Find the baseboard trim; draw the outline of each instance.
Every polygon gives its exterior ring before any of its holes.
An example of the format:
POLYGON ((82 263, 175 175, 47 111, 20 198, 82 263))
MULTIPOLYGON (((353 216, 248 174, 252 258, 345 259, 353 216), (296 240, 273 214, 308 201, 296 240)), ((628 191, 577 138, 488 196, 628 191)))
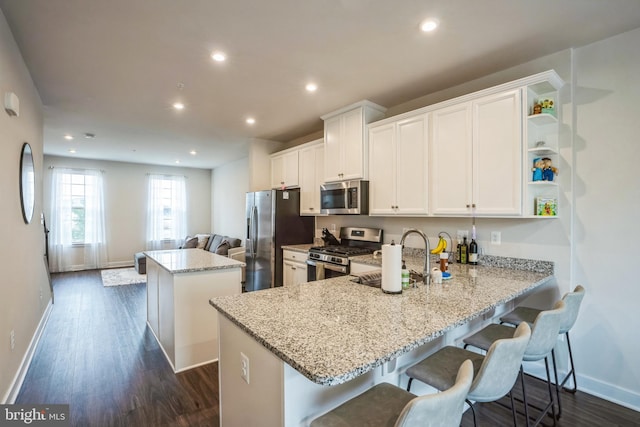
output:
MULTIPOLYGON (((577 375, 578 390, 583 392, 608 401, 630 409, 640 412, 640 393, 636 391, 626 389, 588 376, 582 375, 578 372, 577 375)), ((524 370, 529 374, 546 381, 546 372, 543 363, 527 363, 524 370)), ((566 374, 566 371, 559 371, 558 376, 563 379, 566 374)), ((567 386, 572 385, 570 380, 567 386)), ((551 372, 552 378, 554 374, 551 372)))
POLYGON ((49 300, 48 304, 41 318, 37 328, 33 335, 26 352, 22 360, 19 368, 15 375, 11 385, 9 389, 3 398, 3 404, 14 404, 16 399, 24 381, 26 374, 31 363, 36 349, 50 315, 53 306, 51 300, 49 300))

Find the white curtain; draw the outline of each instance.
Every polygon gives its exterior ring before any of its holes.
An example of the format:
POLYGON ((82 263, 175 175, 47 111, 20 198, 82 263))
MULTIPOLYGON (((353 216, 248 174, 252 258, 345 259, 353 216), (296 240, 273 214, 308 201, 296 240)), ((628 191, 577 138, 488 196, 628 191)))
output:
POLYGON ((105 215, 103 179, 102 172, 97 170, 85 170, 54 168, 52 173, 51 200, 51 218, 49 247, 50 271, 55 272, 103 268, 108 265, 107 246, 105 227, 105 215), (74 241, 73 234, 73 209, 71 184, 73 175, 80 175, 84 177, 84 237, 80 236, 82 241, 74 241))
POLYGON ((178 246, 186 236, 187 225, 186 216, 186 191, 185 176, 179 176, 159 175, 149 174, 148 180, 147 225, 147 249, 151 250, 166 249, 167 247, 174 248, 178 246))

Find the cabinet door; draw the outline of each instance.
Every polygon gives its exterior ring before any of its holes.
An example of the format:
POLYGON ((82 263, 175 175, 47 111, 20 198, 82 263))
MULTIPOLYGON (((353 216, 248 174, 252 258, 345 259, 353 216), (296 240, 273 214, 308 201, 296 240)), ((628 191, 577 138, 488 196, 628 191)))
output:
POLYGON ((320 213, 320 200, 319 188, 323 178, 323 169, 324 165, 323 158, 324 149, 322 144, 301 149, 299 153, 300 201, 300 213, 303 215, 316 215, 320 213))
POLYGON ((369 189, 370 215, 391 215, 395 214, 396 208, 396 174, 395 135, 396 123, 388 123, 390 124, 370 128, 369 133, 369 182, 370 180, 369 189))
POLYGON ((294 280, 294 272, 295 272, 293 264, 295 264, 291 261, 285 260, 283 262, 283 285, 284 287, 292 285, 294 280))
POLYGON ((429 168, 430 176, 430 206, 433 214, 466 214, 471 211, 467 206, 472 203, 472 154, 471 103, 463 103, 433 111, 431 115, 431 147, 429 168))
POLYGON ((294 267, 293 282, 293 284, 307 283, 307 267, 306 263, 296 263, 294 267))
POLYGON ((338 116, 325 120, 324 127, 325 131, 324 140, 324 157, 325 161, 324 166, 324 182, 339 181, 343 178, 339 176, 342 172, 342 157, 340 141, 341 143, 341 116, 338 116))
POLYGON ((298 151, 294 151, 284 155, 283 171, 284 181, 286 187, 299 187, 299 176, 298 151))
POLYGON ((428 213, 427 181, 428 165, 428 147, 427 114, 399 121, 396 126, 395 152, 396 156, 396 210, 397 214, 415 215, 428 213))
POLYGON ((360 179, 364 178, 364 166, 365 158, 364 135, 364 126, 363 111, 361 107, 343 114, 343 130, 341 143, 343 156, 341 161, 342 165, 342 172, 341 180, 345 180, 360 179))
POLYGON ((298 151, 295 151, 271 157, 271 188, 294 187, 299 186, 298 167, 298 151))
POLYGON ((520 215, 522 211, 522 111, 520 89, 493 95, 473 101, 473 168, 474 172, 473 183, 473 199, 476 206, 476 213, 480 215, 520 215))
POLYGON ((284 164, 285 160, 283 155, 271 157, 271 188, 280 188, 285 185, 285 181, 284 170, 285 172, 284 164))

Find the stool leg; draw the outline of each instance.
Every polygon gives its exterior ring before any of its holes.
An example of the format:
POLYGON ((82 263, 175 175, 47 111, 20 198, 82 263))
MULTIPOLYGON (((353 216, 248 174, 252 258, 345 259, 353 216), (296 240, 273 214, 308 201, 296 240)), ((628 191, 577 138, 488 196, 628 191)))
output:
POLYGON ((557 365, 556 364, 555 353, 552 349, 551 354, 553 363, 554 373, 555 383, 556 393, 558 408, 557 419, 560 419, 562 411, 561 405, 561 401, 560 392, 561 387, 558 381, 557 365))
POLYGON ((523 395, 523 401, 525 416, 526 422, 526 426, 529 427, 530 423, 530 421, 528 409, 527 397, 526 393, 525 380, 523 367, 521 364, 520 371, 520 376, 523 395))
POLYGON ((575 393, 577 390, 577 382, 574 363, 572 355, 572 350, 569 337, 569 330, 565 334, 567 342, 568 349, 570 361, 570 370, 564 380, 562 381, 561 386, 564 390, 570 393, 575 393), (564 385, 571 376, 573 380, 573 388, 564 387, 564 385))
POLYGON ((410 390, 412 384, 413 378, 409 378, 407 389, 407 391, 411 391, 410 390))
POLYGON ((470 407, 472 411, 473 419, 474 423, 474 427, 477 427, 477 423, 475 411, 472 403, 467 399, 465 399, 465 401, 470 407))
POLYGON ((516 411, 514 399, 513 394, 513 390, 509 392, 509 395, 511 403, 512 412, 514 427, 517 427, 516 411))

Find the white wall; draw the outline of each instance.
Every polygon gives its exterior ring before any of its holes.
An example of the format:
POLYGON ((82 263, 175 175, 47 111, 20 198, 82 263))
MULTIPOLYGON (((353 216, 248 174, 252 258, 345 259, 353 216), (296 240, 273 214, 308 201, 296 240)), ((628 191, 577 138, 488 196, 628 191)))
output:
MULTIPOLYGON (((44 193, 45 211, 47 218, 51 218, 50 207, 50 199, 51 167, 90 168, 104 171, 106 228, 108 247, 108 259, 110 267, 127 266, 133 265, 133 257, 136 252, 146 249, 147 174, 154 173, 181 175, 186 176, 187 204, 187 230, 189 234, 211 232, 211 170, 186 168, 83 159, 67 157, 45 156, 44 193)), ((75 269, 82 269, 82 265, 78 264, 75 269)))
POLYGON ((217 168, 213 170, 212 177, 212 231, 216 233, 230 236, 240 238, 243 242, 246 235, 245 224, 245 195, 249 188, 249 159, 245 158, 217 168))
POLYGON ((0 216, 2 243, 0 247, 0 270, 2 274, 0 281, 0 376, 0 404, 15 396, 10 396, 16 378, 20 373, 20 368, 34 334, 50 300, 50 294, 44 261, 44 234, 40 219, 42 208, 43 147, 42 136, 43 121, 42 104, 4 17, 0 10, 0 99, 4 100, 4 93, 14 92, 20 99, 19 117, 10 117, 5 113, 4 108, 0 109, 0 145, 2 152, 0 159, 0 193, 2 197, 0 216), (35 166, 35 203, 33 219, 30 224, 25 224, 22 218, 19 187, 19 168, 21 148, 24 142, 29 142, 32 148, 35 166), (9 338, 11 329, 15 331, 15 348, 11 352, 9 338))
POLYGON ((637 310, 640 299, 640 283, 635 263, 640 239, 640 228, 637 215, 640 211, 640 182, 637 163, 640 158, 639 126, 640 74, 640 28, 633 31, 575 50, 575 107, 576 111, 575 160, 576 167, 575 186, 575 230, 574 249, 575 283, 582 283, 587 290, 581 315, 572 335, 582 387, 605 397, 640 409, 640 315, 637 310))

